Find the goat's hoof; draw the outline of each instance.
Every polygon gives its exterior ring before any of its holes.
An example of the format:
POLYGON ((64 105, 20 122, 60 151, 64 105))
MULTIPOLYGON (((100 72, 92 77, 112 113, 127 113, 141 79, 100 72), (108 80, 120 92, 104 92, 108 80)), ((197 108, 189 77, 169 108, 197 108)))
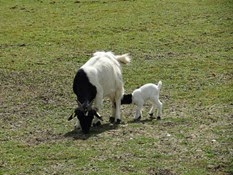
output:
POLYGON ((161 117, 159 116, 158 115, 157 120, 161 120, 161 117))
POLYGON ((134 121, 140 121, 141 120, 141 116, 139 116, 139 117, 134 119, 134 121))
POLYGON ((110 123, 114 123, 115 119, 114 117, 110 117, 109 120, 110 123))
POLYGON ((93 127, 96 127, 101 126, 101 122, 99 121, 95 123, 93 123, 93 127))
POLYGON ((153 118, 153 113, 149 113, 150 118, 153 118))
POLYGON ((116 119, 118 120, 114 123, 116 124, 120 124, 121 122, 121 120, 120 119, 116 119))

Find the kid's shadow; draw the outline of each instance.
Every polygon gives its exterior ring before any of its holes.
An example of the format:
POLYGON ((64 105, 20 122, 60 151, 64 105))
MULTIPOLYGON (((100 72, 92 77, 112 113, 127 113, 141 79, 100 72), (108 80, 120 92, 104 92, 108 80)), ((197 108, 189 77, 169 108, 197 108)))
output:
POLYGON ((75 129, 66 133, 65 135, 64 133, 64 137, 69 138, 73 138, 75 140, 85 140, 89 138, 94 136, 94 137, 104 132, 118 129, 119 124, 114 124, 106 123, 99 126, 93 127, 90 128, 90 132, 88 134, 84 134, 81 130, 82 129, 75 129))
POLYGON ((141 124, 148 123, 154 121, 159 121, 162 119, 158 119, 153 117, 151 117, 147 118, 138 120, 133 120, 126 122, 129 123, 143 123, 141 124))

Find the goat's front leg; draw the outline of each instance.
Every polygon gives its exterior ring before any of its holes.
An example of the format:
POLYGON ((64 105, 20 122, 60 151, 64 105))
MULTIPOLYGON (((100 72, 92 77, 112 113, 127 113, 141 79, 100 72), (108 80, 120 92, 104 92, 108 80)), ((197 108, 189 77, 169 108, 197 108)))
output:
POLYGON ((93 113, 94 111, 94 118, 93 123, 93 127, 98 126, 102 125, 101 124, 101 121, 103 121, 102 117, 98 112, 94 110, 93 113))
POLYGON ((97 113, 102 107, 103 101, 103 90, 100 86, 96 86, 97 88, 97 92, 94 102, 94 109, 97 113))
POLYGON ((81 127, 79 119, 77 119, 77 121, 74 127, 75 130, 81 129, 81 127))
POLYGON ((101 120, 95 116, 92 123, 93 123, 93 127, 96 127, 101 125, 101 120))
POLYGON ((93 123, 93 126, 97 126, 101 125, 100 119, 101 117, 98 113, 98 111, 102 108, 103 100, 103 92, 102 88, 98 87, 97 88, 97 92, 96 97, 94 103, 94 109, 96 114, 95 115, 94 119, 92 123, 93 123))

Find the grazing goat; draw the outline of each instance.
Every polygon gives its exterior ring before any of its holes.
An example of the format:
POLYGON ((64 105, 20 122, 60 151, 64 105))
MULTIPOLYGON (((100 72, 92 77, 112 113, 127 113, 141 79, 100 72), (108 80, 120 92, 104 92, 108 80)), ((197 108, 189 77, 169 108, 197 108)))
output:
POLYGON ((135 90, 134 90, 132 94, 124 94, 122 100, 121 99, 121 104, 129 104, 133 103, 133 104, 137 105, 136 113, 134 119, 139 121, 142 116, 142 110, 144 103, 148 100, 149 100, 153 103, 151 108, 149 112, 149 114, 152 118, 156 105, 157 105, 158 109, 158 112, 157 119, 161 119, 162 111, 162 104, 160 100, 159 99, 159 94, 162 84, 162 83, 160 80, 157 85, 150 83, 146 84, 135 90))
MULTIPOLYGON (((94 126, 94 124, 100 123, 101 118, 98 113, 102 106, 102 102, 104 97, 109 97, 112 103, 112 117, 114 117, 114 122, 119 123, 121 120, 120 115, 120 111, 121 99, 123 95, 124 91, 122 75, 121 68, 121 63, 126 64, 130 62, 130 58, 127 54, 119 55, 115 55, 111 52, 96 52, 77 72, 73 82, 73 90, 77 97, 78 109, 77 107, 75 111, 75 115, 78 119, 78 128, 81 124, 82 133, 88 133, 90 129, 92 122, 94 126), (93 122, 94 115, 96 119, 93 122)), ((73 118, 71 116, 69 119, 73 118)))

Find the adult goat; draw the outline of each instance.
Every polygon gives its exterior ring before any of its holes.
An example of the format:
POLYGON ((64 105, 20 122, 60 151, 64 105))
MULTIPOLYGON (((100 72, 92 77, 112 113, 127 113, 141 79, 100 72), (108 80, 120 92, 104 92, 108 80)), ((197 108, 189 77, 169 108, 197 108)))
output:
POLYGON ((99 122, 100 117, 97 112, 101 109, 104 96, 105 97, 109 97, 112 103, 112 117, 114 117, 114 122, 119 123, 121 122, 120 111, 121 99, 123 95, 124 91, 122 75, 121 68, 121 63, 126 64, 130 62, 130 58, 128 54, 119 55, 115 55, 111 52, 95 52, 93 55, 77 72, 73 82, 73 90, 77 97, 78 107, 75 111, 75 115, 78 119, 78 127, 81 126, 83 133, 88 133, 93 122, 94 124, 99 122), (96 116, 94 122, 93 120, 94 116, 96 116))

